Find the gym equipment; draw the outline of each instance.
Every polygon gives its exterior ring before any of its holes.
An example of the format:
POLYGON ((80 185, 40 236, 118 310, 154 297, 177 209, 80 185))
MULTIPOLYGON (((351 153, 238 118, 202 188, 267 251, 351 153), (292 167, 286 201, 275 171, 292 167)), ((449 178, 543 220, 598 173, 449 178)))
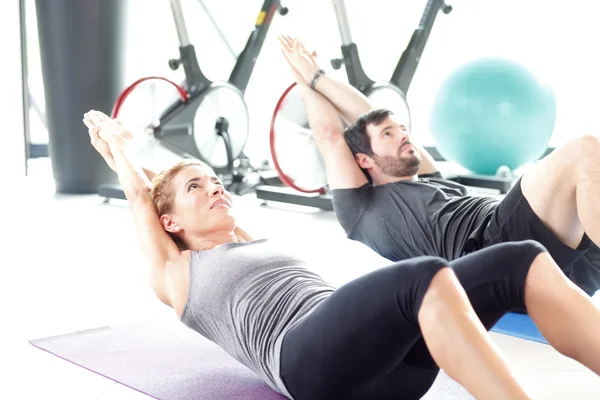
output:
POLYGON ((556 105, 554 95, 550 88, 541 84, 532 73, 519 63, 501 58, 486 58, 470 62, 455 70, 443 83, 434 101, 430 122, 431 131, 440 152, 447 160, 456 162, 477 174, 488 175, 495 175, 500 167, 505 166, 512 170, 539 158, 545 151, 553 132, 556 115, 556 105))
MULTIPOLYGON (((216 345, 172 318, 164 321, 145 322, 121 326, 105 327, 30 341, 33 346, 88 370, 160 400, 283 400, 284 397, 275 392, 253 372, 239 363, 216 345)), ((461 386, 440 372, 436 381, 424 399, 448 400, 473 399, 461 386)))
MULTIPOLYGON (((166 110, 159 119, 158 123, 148 128, 161 145, 184 158, 197 158, 211 166, 220 177, 227 189, 237 194, 241 194, 248 190, 245 173, 250 167, 249 161, 243 152, 248 136, 249 115, 244 99, 245 91, 274 15, 277 10, 281 15, 287 15, 288 9, 280 4, 280 0, 265 0, 258 15, 255 26, 227 81, 212 82, 205 76, 199 66, 194 47, 190 42, 181 5, 179 0, 170 0, 171 9, 178 34, 180 58, 169 60, 169 66, 174 70, 182 66, 185 73, 185 87, 160 77, 147 77, 138 80, 123 91, 114 106, 112 116, 116 117, 124 101, 138 85, 147 80, 158 79, 169 82, 179 93, 180 99, 166 110)), ((98 193, 105 198, 125 198, 120 188, 111 185, 98 187, 98 193)))
POLYGON ((528 315, 517 313, 507 313, 504 317, 502 317, 490 331, 494 332, 545 344, 550 344, 543 336, 528 315))
POLYGON ((327 183, 324 162, 315 144, 315 140, 308 123, 304 106, 299 92, 295 90, 296 84, 294 83, 284 92, 277 105, 272 119, 270 133, 270 148, 274 165, 282 181, 287 185, 301 192, 308 193, 317 193, 324 194, 324 188, 327 183), (290 162, 291 158, 304 160, 301 164, 290 162), (281 141, 277 139, 285 135, 285 140, 281 141), (275 132, 285 132, 283 135, 275 132))
MULTIPOLYGON (((332 0, 341 38, 341 49, 343 58, 331 60, 332 68, 339 69, 344 64, 349 83, 367 96, 376 107, 384 107, 393 111, 397 117, 410 128, 410 114, 406 96, 437 15, 440 10, 447 15, 453 9, 442 0, 428 0, 421 18, 389 81, 375 81, 368 77, 362 67, 357 46, 352 40, 344 0, 332 0)), ((302 163, 309 171, 307 175, 313 178, 312 182, 295 182, 295 176, 299 173, 300 169, 291 172, 285 170, 285 166, 280 165, 286 156, 277 156, 277 142, 298 142, 298 136, 306 137, 310 129, 305 114, 298 104, 297 94, 291 85, 284 93, 277 105, 273 115, 271 127, 271 143, 272 157, 281 181, 286 186, 276 185, 262 185, 256 187, 257 197, 265 201, 273 201, 312 206, 332 211, 331 197, 327 192, 324 178, 324 172, 318 173, 322 160, 307 168, 308 163, 302 163), (281 133, 281 139, 277 139, 281 133)), ((302 147, 310 153, 306 144, 302 147)))
POLYGON ((52 2, 37 0, 36 6, 41 58, 47 114, 47 122, 50 146, 49 151, 57 193, 95 193, 99 184, 117 184, 117 177, 102 158, 89 143, 89 137, 82 133, 81 116, 90 109, 106 109, 110 108, 121 87, 121 67, 118 51, 123 35, 123 21, 124 2, 117 0, 95 0, 78 2, 58 0, 52 2))

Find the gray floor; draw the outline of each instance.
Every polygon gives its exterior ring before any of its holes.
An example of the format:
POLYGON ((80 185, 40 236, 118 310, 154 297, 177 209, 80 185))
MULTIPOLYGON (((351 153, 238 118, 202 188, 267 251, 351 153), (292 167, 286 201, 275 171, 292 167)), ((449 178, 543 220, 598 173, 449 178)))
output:
MULTIPOLYGON (((32 175, 9 190, 2 190, 0 201, 5 231, 3 273, 1 285, 3 326, 0 347, 0 369, 4 399, 140 399, 146 397, 111 381, 37 350, 28 344, 27 340, 101 326, 160 318, 175 318, 174 314, 157 300, 149 289, 144 261, 138 247, 128 206, 123 202, 104 204, 98 196, 55 196, 48 164, 37 161, 32 175)), ((291 206, 271 205, 265 208, 252 196, 236 199, 238 222, 256 237, 269 237, 305 257, 323 277, 338 285, 387 263, 362 245, 346 240, 332 213, 291 206)), ((554 351, 551 347, 502 335, 491 334, 517 375, 538 399, 600 399, 600 378, 554 351)))

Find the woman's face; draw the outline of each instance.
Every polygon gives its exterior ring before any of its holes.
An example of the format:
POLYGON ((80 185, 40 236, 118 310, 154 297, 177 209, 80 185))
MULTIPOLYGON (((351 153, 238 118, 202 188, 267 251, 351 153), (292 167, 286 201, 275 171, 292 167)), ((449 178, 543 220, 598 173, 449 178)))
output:
POLYGON ((188 166, 179 172, 171 182, 171 188, 174 192, 174 206, 172 211, 162 223, 168 231, 179 234, 185 241, 185 236, 208 236, 215 233, 231 232, 235 227, 235 219, 232 213, 232 197, 223 187, 217 176, 207 168, 199 166, 188 166), (173 230, 169 229, 169 223, 173 224, 173 230))

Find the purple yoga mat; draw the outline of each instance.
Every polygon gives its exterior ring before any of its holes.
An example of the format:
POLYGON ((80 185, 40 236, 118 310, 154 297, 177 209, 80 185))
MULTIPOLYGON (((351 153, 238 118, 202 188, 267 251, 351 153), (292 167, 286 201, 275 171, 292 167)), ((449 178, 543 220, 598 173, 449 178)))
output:
MULTIPOLYGON (((285 398, 274 391, 253 372, 242 365, 213 343, 176 321, 156 321, 111 327, 106 327, 29 341, 32 345, 73 363, 152 397, 162 400, 176 399, 181 400, 281 400, 285 398)), ((441 372, 439 377, 425 399, 472 399, 464 389, 441 372)))

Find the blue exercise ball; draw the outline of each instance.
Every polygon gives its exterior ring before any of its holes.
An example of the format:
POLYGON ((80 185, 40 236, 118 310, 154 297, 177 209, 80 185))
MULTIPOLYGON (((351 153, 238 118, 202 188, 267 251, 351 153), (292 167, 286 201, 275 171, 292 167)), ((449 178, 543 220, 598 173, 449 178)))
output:
POLYGON ((556 103, 552 89, 541 84, 537 78, 524 66, 511 60, 495 58, 497 59, 481 59, 466 64, 451 74, 442 85, 435 98, 430 119, 430 128, 437 148, 445 159, 456 162, 477 174, 494 175, 500 166, 506 166, 513 170, 542 156, 553 133, 556 117, 556 103))

